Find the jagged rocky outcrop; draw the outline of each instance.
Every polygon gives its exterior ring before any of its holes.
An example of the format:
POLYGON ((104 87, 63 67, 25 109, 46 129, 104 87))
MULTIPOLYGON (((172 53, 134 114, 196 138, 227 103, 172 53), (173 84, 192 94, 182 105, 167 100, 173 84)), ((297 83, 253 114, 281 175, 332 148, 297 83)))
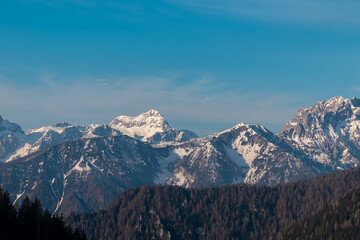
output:
POLYGON ((2 122, 7 122, 8 128, 21 132, 20 140, 8 138, 4 139, 4 144, 10 145, 6 141, 13 143, 12 146, 6 146, 8 150, 2 159, 4 161, 11 161, 64 142, 84 138, 101 137, 126 135, 151 144, 173 141, 182 142, 198 136, 195 133, 188 130, 178 130, 171 128, 163 116, 157 110, 151 110, 136 117, 121 116, 117 117, 108 124, 101 125, 97 124, 91 124, 87 126, 83 126, 76 124, 71 124, 64 122, 55 124, 51 126, 45 126, 35 129, 28 130, 25 134, 18 125, 12 124, 5 120, 2 122))
POLYGON ((283 127, 283 130, 277 135, 296 149, 305 153, 315 161, 333 169, 343 169, 358 165, 360 160, 360 99, 355 98, 349 99, 345 99, 341 97, 334 97, 332 99, 320 102, 310 107, 304 108, 298 111, 293 119, 283 127))
POLYGON ((169 167, 164 171, 169 175, 166 177, 162 176, 160 183, 172 184, 186 187, 223 185, 243 182, 250 183, 275 184, 313 176, 320 173, 318 164, 302 153, 292 147, 265 128, 258 125, 253 125, 239 124, 239 125, 220 133, 207 136, 203 138, 192 139, 184 143, 169 147, 171 149, 170 156, 163 161, 167 164, 161 165, 169 167))
POLYGON ((24 144, 25 133, 24 132, 18 124, 12 123, 7 120, 4 120, 0 115, 0 161, 4 161, 5 160, 10 156, 23 144, 24 144))
POLYGON ((122 134, 116 130, 110 129, 105 125, 98 125, 82 126, 75 124, 64 123, 58 123, 51 126, 45 126, 35 129, 27 130, 23 139, 22 144, 15 150, 16 151, 5 160, 8 162, 23 157, 36 152, 56 145, 64 142, 79 139, 85 137, 110 136, 114 136, 122 134))

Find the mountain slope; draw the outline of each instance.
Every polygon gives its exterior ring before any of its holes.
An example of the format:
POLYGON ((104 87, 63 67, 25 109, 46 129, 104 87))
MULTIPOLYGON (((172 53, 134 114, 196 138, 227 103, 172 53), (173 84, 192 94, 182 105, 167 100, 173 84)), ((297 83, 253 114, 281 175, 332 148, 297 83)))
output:
POLYGON ((298 111, 293 119, 285 125, 283 129, 278 136, 297 149, 305 153, 314 160, 333 169, 343 169, 358 165, 360 160, 360 99, 355 98, 351 99, 345 99, 341 97, 333 97, 335 98, 320 102, 310 107, 304 108, 298 111))
POLYGON ((15 153, 10 156, 6 161, 12 161, 19 158, 24 157, 28 155, 36 152, 56 145, 67 141, 74 140, 82 138, 87 138, 103 136, 117 136, 122 134, 118 130, 112 129, 106 125, 96 125, 82 126, 75 124, 69 124, 64 122, 62 123, 58 123, 51 126, 45 126, 35 129, 28 130, 25 134, 23 143, 21 147, 17 149, 15 153))
POLYGON ((4 120, 0 115, 0 161, 4 161, 5 160, 15 152, 20 146, 24 144, 25 138, 25 134, 19 125, 12 123, 7 120, 4 120))
POLYGON ((255 125, 238 124, 237 126, 220 133, 211 135, 201 138, 193 139, 184 143, 171 145, 167 144, 171 151, 172 155, 170 155, 172 159, 168 160, 168 169, 163 172, 169 173, 164 183, 171 184, 187 187, 202 186, 212 186, 243 182, 249 183, 274 184, 291 181, 302 178, 307 178, 325 172, 319 164, 313 161, 306 155, 296 150, 268 130, 261 126, 255 125))
POLYGON ((117 136, 113 137, 102 137, 64 142, 55 146, 8 163, 0 164, 0 178, 1 186, 16 197, 15 202, 19 202, 26 196, 33 197, 37 196, 50 212, 60 212, 66 214, 72 211, 91 211, 95 209, 99 209, 123 192, 123 190, 133 186, 145 185, 151 183, 158 168, 158 160, 161 150, 155 150, 150 146, 126 136, 117 136))

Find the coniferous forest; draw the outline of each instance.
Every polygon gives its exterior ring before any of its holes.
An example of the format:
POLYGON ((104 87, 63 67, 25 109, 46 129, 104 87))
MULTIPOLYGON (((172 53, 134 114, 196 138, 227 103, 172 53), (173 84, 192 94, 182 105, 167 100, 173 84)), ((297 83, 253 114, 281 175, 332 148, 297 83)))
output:
POLYGON ((36 199, 33 201, 26 197, 21 205, 18 209, 14 206, 13 206, 8 192, 6 192, 0 189, 0 240, 15 240, 19 239, 34 240, 43 240, 47 239, 60 240, 84 240, 86 239, 83 233, 78 230, 73 231, 65 222, 62 217, 57 216, 53 216, 46 210, 42 209, 40 201, 36 199))
POLYGON ((93 213, 72 214, 65 220, 57 215, 52 216, 47 210, 43 210, 38 199, 32 201, 27 197, 20 206, 13 206, 9 194, 0 189, 0 239, 80 239, 156 239, 271 239, 275 240, 294 239, 359 239, 360 233, 360 168, 354 168, 342 172, 315 177, 311 179, 269 187, 261 185, 253 185, 241 184, 219 187, 187 189, 175 186, 144 186, 126 190, 119 198, 100 211, 93 213))
POLYGON ((314 239, 324 239, 322 234, 326 232, 326 239, 340 239, 341 234, 348 229, 352 229, 348 236, 357 236, 359 206, 358 201, 360 192, 355 190, 360 187, 360 169, 356 168, 334 174, 323 175, 310 179, 270 187, 266 186, 241 184, 219 187, 186 189, 174 186, 146 186, 134 188, 125 191, 119 198, 102 210, 93 214, 83 213, 77 215, 73 214, 67 219, 73 227, 83 229, 89 238, 94 239, 297 239, 308 239, 310 235, 314 239), (305 229, 301 228, 305 223, 305 229))
POLYGON ((278 234, 277 238, 278 240, 293 239, 299 240, 306 239, 312 240, 319 239, 336 239, 340 240, 344 239, 351 240, 355 240, 360 238, 360 189, 349 193, 338 201, 325 207, 314 215, 306 218, 292 225, 278 234))

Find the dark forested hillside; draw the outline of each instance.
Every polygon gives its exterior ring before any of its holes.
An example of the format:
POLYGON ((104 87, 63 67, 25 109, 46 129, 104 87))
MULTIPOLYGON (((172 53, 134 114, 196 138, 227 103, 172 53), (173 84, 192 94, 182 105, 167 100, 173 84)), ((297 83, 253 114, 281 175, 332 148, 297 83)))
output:
POLYGON ((345 239, 349 240, 353 239, 355 240, 360 238, 360 189, 349 193, 334 204, 328 205, 312 216, 300 221, 279 233, 277 237, 278 240, 293 239, 315 239, 326 239, 341 240, 345 239))
POLYGON ((281 230, 295 222, 314 213, 326 205, 335 201, 344 196, 347 192, 352 191, 360 187, 360 168, 355 168, 335 174, 320 176, 307 180, 271 187, 245 184, 199 189, 186 189, 174 186, 144 186, 127 190, 116 200, 101 211, 91 214, 84 213, 77 215, 71 215, 68 220, 76 228, 84 229, 89 238, 98 239, 268 239, 281 230))
POLYGON ((51 216, 48 211, 42 209, 40 201, 37 199, 31 202, 29 198, 25 198, 19 209, 13 206, 8 192, 5 192, 0 188, 0 240, 16 240, 20 239, 35 240, 82 240, 86 237, 77 230, 73 232, 70 227, 67 227, 62 217, 55 216, 51 216))

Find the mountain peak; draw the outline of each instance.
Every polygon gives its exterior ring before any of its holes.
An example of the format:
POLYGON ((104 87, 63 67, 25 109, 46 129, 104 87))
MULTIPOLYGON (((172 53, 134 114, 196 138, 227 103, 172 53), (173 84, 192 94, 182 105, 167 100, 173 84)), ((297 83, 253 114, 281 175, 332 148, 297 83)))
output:
POLYGON ((134 117, 128 116, 120 116, 116 117, 113 121, 111 121, 109 125, 113 128, 118 130, 124 134, 138 139, 145 140, 151 137, 155 134, 164 132, 170 129, 169 125, 165 118, 156 110, 153 109, 134 117))
POLYGON ((156 117, 162 117, 163 119, 163 116, 159 113, 160 112, 154 109, 150 109, 152 110, 149 110, 146 112, 139 115, 144 115, 156 117))
POLYGON ((67 127, 72 125, 66 122, 59 122, 61 123, 57 123, 52 126, 57 127, 67 127))
POLYGON ((336 96, 334 97, 333 97, 326 101, 342 101, 345 99, 341 96, 336 96))
POLYGON ((165 129, 170 128, 166 120, 157 110, 152 109, 148 111, 143 113, 142 113, 137 116, 129 116, 121 115, 115 118, 115 119, 109 124, 113 126, 126 125, 126 127, 137 126, 149 125, 152 128, 161 128, 165 129))
POLYGON ((224 131, 225 132, 239 129, 240 128, 256 130, 259 130, 268 132, 268 130, 261 125, 257 124, 250 124, 240 123, 238 124, 233 127, 229 129, 224 131))
POLYGON ((18 124, 7 121, 9 120, 3 119, 0 115, 0 131, 5 131, 18 132, 22 134, 24 134, 23 130, 21 128, 18 124))
POLYGON ((114 120, 110 122, 109 126, 125 135, 132 137, 139 140, 155 144, 163 142, 178 141, 182 142, 198 136, 196 134, 190 131, 180 131, 170 127, 166 119, 155 109, 152 109, 133 117, 129 116, 117 116, 114 120))
POLYGON ((319 102, 310 107, 300 109, 292 120, 285 125, 283 129, 278 135, 290 142, 297 148, 305 152, 312 157, 315 161, 335 167, 345 168, 359 162, 359 147, 360 133, 359 129, 360 123, 360 100, 356 98, 348 99, 338 96, 327 100, 319 102))
POLYGON ((328 100, 323 101, 322 103, 326 104, 327 105, 343 105, 347 103, 350 103, 350 99, 343 98, 342 96, 337 96, 335 97, 334 97, 328 100))
POLYGON ((319 102, 310 107, 306 108, 305 109, 313 111, 324 112, 331 112, 335 111, 340 108, 341 108, 346 105, 348 105, 352 102, 348 99, 346 99, 340 96, 338 96, 327 100, 319 102))
POLYGON ((298 111, 293 119, 288 123, 284 126, 293 125, 303 121, 308 121, 309 117, 312 119, 317 118, 323 122, 330 118, 332 119, 331 123, 335 123, 334 119, 341 120, 348 118, 350 118, 353 113, 353 108, 360 107, 360 100, 355 98, 351 99, 347 99, 340 96, 338 96, 330 99, 318 102, 312 106, 303 108, 298 111))
POLYGON ((160 113, 158 110, 154 109, 151 109, 147 111, 140 114, 136 116, 132 116, 122 115, 117 116, 114 120, 116 119, 123 118, 138 118, 142 116, 151 117, 157 117, 164 118, 160 113))

